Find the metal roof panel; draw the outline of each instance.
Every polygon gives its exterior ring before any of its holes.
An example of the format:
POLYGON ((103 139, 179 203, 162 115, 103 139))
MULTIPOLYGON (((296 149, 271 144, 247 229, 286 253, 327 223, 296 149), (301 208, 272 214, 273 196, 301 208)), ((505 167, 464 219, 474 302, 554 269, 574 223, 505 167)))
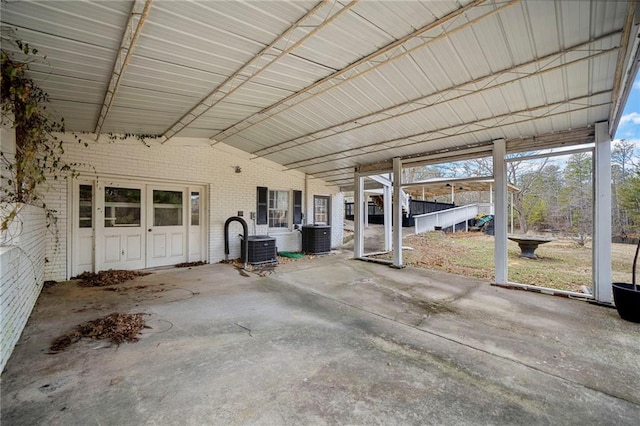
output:
POLYGON ((77 41, 91 45, 115 49, 119 48, 123 24, 127 21, 131 5, 130 1, 122 1, 102 2, 93 6, 83 2, 41 2, 8 2, 3 5, 2 20, 4 28, 13 28, 17 30, 16 37, 21 38, 21 29, 32 27, 40 28, 51 37, 77 41))
MULTIPOLYGON (((629 58, 618 60, 633 48, 638 30, 633 26, 628 49, 619 36, 625 22, 628 3, 599 0, 540 2, 482 2, 451 19, 445 15, 469 5, 470 0, 395 2, 330 3, 281 1, 271 2, 173 2, 154 1, 123 75, 102 131, 155 133, 165 131, 179 119, 195 119, 180 136, 199 137, 213 136, 230 145, 250 152, 263 151, 260 155, 313 173, 437 149, 453 148, 500 138, 519 138, 589 126, 616 113, 611 102, 623 94, 620 84, 631 68, 629 58), (442 17, 442 23, 398 45, 389 44, 442 17), (291 34, 283 33, 312 10, 319 10, 291 34), (280 51, 293 46, 294 50, 280 58, 280 51), (272 42, 276 47, 255 56, 272 42), (221 87, 239 69, 242 73, 221 87), (196 107, 204 97, 209 103, 196 107), (615 49, 600 55, 601 49, 615 49)), ((3 30, 13 22, 27 41, 49 55, 52 71, 47 74, 47 64, 34 64, 33 73, 52 94, 52 109, 69 115, 65 121, 76 130, 92 130, 110 79, 132 2, 1 2, 3 30)))

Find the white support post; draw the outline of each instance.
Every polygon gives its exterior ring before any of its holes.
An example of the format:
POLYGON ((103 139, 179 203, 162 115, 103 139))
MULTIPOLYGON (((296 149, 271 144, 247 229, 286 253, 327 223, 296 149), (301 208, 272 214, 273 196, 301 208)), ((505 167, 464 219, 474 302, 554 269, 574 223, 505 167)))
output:
POLYGON ((611 141, 609 135, 609 125, 607 121, 595 123, 595 157, 593 162, 594 168, 593 172, 594 180, 593 243, 593 274, 594 296, 598 302, 612 304, 612 290, 611 286, 612 280, 611 255, 611 141))
POLYGON ((355 172, 354 179, 354 234, 354 257, 359 258, 363 256, 364 252, 364 225, 362 207, 363 209, 363 177, 357 172, 355 172))
POLYGON ((392 203, 392 188, 386 184, 383 188, 383 192, 384 228, 384 250, 388 252, 392 250, 392 203))
POLYGON ((506 144, 505 140, 501 139, 493 142, 493 170, 496 194, 495 199, 494 232, 495 236, 494 240, 495 248, 494 260, 495 264, 495 280, 496 284, 503 285, 507 284, 508 278, 507 247, 507 175, 505 158, 506 152, 506 144))
POLYGON ((514 198, 513 193, 510 193, 510 233, 513 234, 514 232, 514 198))
POLYGON ((303 202, 303 209, 304 215, 303 224, 309 224, 309 218, 312 224, 314 220, 313 217, 313 212, 309 210, 309 204, 310 206, 309 199, 309 175, 305 173, 305 178, 303 202))
POLYGON ((363 205, 364 213, 364 227, 365 229, 369 227, 369 195, 365 194, 364 195, 363 205))
MULTIPOLYGON (((495 211, 493 201, 493 183, 490 183, 489 195, 490 213, 491 215, 495 214, 495 211)), ((494 171, 495 173, 495 170, 494 171)))
POLYGON ((401 197, 402 173, 402 163, 400 157, 394 157, 393 160, 393 266, 395 268, 403 268, 402 257, 402 201, 401 197))

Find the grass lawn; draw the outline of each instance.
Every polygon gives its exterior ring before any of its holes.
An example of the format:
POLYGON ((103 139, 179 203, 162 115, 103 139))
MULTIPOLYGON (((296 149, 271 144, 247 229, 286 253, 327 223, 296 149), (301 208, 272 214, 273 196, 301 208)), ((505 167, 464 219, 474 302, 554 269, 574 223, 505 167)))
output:
MULTIPOLYGON (((439 231, 405 237, 403 244, 414 249, 403 251, 403 262, 408 265, 490 280, 494 280, 494 237, 477 232, 445 234, 439 231)), ((508 241, 508 281, 579 292, 582 286, 592 287, 592 252, 590 244, 581 246, 569 239, 557 239, 549 243, 540 245, 536 251, 537 259, 519 258, 520 249, 515 242, 508 241)), ((631 272, 635 246, 626 244, 612 244, 612 256, 613 282, 631 282, 631 272)))

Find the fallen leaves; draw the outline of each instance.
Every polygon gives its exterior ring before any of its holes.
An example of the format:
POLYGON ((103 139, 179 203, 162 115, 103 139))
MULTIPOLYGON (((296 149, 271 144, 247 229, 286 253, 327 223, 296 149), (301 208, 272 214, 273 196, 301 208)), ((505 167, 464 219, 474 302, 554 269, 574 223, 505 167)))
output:
POLYGON ((80 279, 81 281, 79 285, 83 287, 100 287, 112 285, 132 280, 137 277, 151 274, 146 272, 127 270, 117 270, 109 269, 111 270, 101 271, 97 273, 85 272, 71 279, 80 279))
POLYGON ((79 341, 82 337, 100 340, 109 340, 110 342, 118 345, 124 342, 136 342, 139 340, 137 336, 143 328, 150 328, 145 323, 142 313, 128 314, 119 313, 115 312, 107 316, 83 323, 77 326, 73 332, 66 334, 55 339, 50 346, 51 353, 56 353, 64 351, 72 344, 79 341))
POLYGON ((209 262, 201 261, 197 261, 193 262, 187 262, 181 263, 174 265, 176 269, 177 268, 184 268, 198 266, 207 265, 208 263, 209 262))

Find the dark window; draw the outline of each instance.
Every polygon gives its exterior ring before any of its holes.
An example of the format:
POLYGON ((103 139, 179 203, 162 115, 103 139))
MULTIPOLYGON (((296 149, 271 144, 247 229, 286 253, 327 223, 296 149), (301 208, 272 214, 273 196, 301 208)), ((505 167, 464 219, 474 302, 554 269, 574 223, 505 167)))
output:
POLYGON ((302 191, 293 190, 293 224, 302 224, 302 191))
POLYGON ((93 228, 93 219, 92 221, 93 213, 93 189, 92 185, 79 185, 79 228, 93 228))
POLYGON ((268 191, 267 187, 257 187, 257 203, 256 220, 256 224, 260 225, 261 224, 263 225, 268 223, 268 191))

